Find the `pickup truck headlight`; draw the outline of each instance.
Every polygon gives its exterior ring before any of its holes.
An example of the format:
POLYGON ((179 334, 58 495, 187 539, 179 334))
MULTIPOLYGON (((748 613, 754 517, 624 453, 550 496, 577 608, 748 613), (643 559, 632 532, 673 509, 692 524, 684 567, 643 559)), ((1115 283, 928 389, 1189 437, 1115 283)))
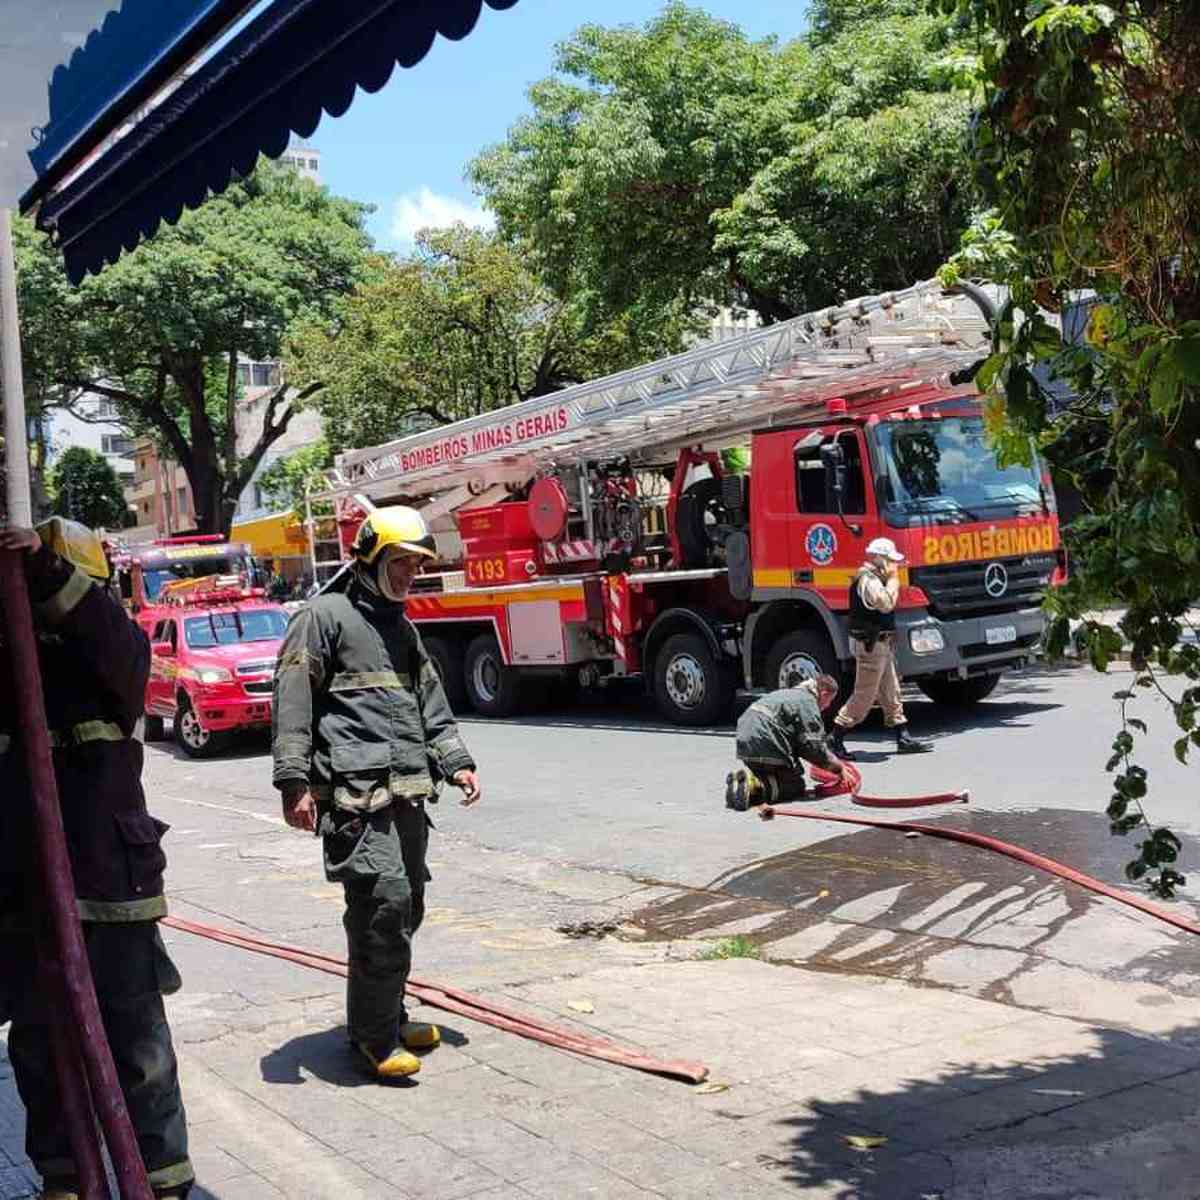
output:
POLYGON ((203 684, 213 684, 232 680, 232 674, 227 669, 212 667, 197 668, 196 679, 203 684))
POLYGON ((910 629, 909 634, 910 646, 913 652, 920 655, 937 653, 945 648, 944 638, 940 630, 932 626, 910 629))

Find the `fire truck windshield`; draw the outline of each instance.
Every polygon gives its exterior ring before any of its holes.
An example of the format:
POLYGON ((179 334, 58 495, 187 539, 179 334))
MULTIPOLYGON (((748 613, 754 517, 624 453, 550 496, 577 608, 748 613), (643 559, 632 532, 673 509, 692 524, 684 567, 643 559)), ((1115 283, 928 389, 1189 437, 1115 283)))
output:
POLYGON ((984 521, 1051 511, 1051 500, 1041 483, 1040 464, 999 467, 985 436, 982 416, 966 416, 924 420, 887 420, 875 426, 875 443, 884 484, 880 498, 882 513, 888 523, 901 528, 938 522, 984 521))
POLYGON ((287 624, 287 617, 282 611, 271 609, 250 609, 212 612, 203 616, 185 619, 184 630, 187 647, 194 649, 203 649, 220 645, 277 640, 283 638, 287 624))
POLYGON ((241 574, 249 583, 251 566, 249 558, 243 554, 179 558, 142 566, 143 586, 147 600, 152 602, 157 599, 164 585, 175 580, 197 578, 212 575, 241 574))

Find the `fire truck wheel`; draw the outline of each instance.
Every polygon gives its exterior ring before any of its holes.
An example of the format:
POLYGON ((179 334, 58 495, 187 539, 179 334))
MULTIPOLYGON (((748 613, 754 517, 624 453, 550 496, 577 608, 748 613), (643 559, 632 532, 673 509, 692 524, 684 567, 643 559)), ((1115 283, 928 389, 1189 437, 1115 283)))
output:
POLYGON ((144 719, 143 737, 145 742, 160 742, 165 740, 165 734, 164 717, 147 715, 144 719))
POLYGON ((834 649, 827 635, 815 629, 799 629, 785 635, 775 644, 767 658, 764 685, 771 690, 790 687, 821 674, 828 674, 840 680, 841 672, 834 649))
POLYGON ((653 688, 658 709, 665 719, 677 725, 702 726, 714 724, 728 715, 732 702, 734 683, 732 674, 719 660, 707 641, 697 633, 679 633, 669 638, 658 653, 653 670, 653 688))
POLYGON ((176 741, 188 756, 195 758, 205 758, 215 751, 218 739, 208 730, 202 726, 187 696, 180 696, 173 722, 176 741))
POLYGON ((457 714, 467 712, 468 698, 464 675, 463 657, 460 643, 436 636, 423 637, 425 648, 441 680, 446 697, 452 711, 457 714))
POLYGON ((941 706, 956 708, 965 708, 973 706, 987 697, 994 691, 1000 680, 1000 674, 988 674, 961 680, 933 679, 918 679, 917 683, 922 692, 935 703, 941 706))
POLYGON ((464 681, 468 700, 478 714, 493 717, 506 717, 516 712, 519 703, 520 679, 517 671, 504 665, 496 639, 493 634, 481 634, 468 645, 465 658, 464 681))

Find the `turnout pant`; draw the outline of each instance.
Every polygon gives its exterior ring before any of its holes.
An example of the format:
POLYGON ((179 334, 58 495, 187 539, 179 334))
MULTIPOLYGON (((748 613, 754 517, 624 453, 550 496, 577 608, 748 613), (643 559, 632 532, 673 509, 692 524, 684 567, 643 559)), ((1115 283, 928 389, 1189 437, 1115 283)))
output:
POLYGON ((345 899, 344 924, 348 944, 347 1025, 350 1038, 380 1055, 387 1054, 399 1044, 399 1027, 407 1020, 404 999, 412 958, 412 939, 424 917, 425 886, 429 878, 426 862, 429 824, 422 801, 399 800, 373 813, 328 810, 321 817, 326 878, 343 885, 345 899))
MULTIPOLYGON (((178 990, 181 982, 153 922, 104 923, 84 922, 83 931, 103 1023, 141 1154, 155 1192, 189 1184, 195 1177, 189 1160, 186 1118, 179 1086, 176 1059, 162 997, 178 990)), ((1 988, 12 1019, 8 1047, 16 1083, 26 1110, 26 1152, 44 1179, 71 1187, 77 1176, 62 1118, 62 1107, 53 1060, 49 1006, 39 990, 36 947, 30 933, 0 935, 1 988)))
POLYGON ((871 649, 857 639, 851 639, 851 647, 854 653, 856 669, 854 691, 835 717, 835 724, 842 729, 850 729, 862 722, 876 702, 881 706, 886 727, 893 728, 905 725, 906 719, 901 700, 900 684, 895 665, 893 637, 889 635, 879 637, 871 649))
POLYGON ((746 761, 744 766, 762 783, 764 792, 763 803, 776 804, 802 799, 807 795, 807 783, 803 767, 788 767, 773 763, 756 761, 746 761))

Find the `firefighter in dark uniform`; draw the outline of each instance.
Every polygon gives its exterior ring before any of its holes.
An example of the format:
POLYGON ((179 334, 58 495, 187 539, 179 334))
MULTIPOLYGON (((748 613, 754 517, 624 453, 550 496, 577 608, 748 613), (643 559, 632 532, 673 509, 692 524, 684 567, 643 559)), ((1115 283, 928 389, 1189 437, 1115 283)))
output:
POLYGON ((827 750, 823 713, 836 699, 839 684, 832 676, 822 675, 791 688, 781 689, 759 698, 742 713, 737 725, 736 752, 744 767, 726 776, 726 806, 741 811, 762 804, 775 804, 803 798, 808 793, 803 763, 809 763, 841 775, 843 764, 827 750))
POLYGON ((277 661, 273 711, 274 782, 282 793, 284 817, 293 826, 322 834, 326 879, 343 884, 349 960, 347 1023, 349 1038, 377 1078, 388 1080, 418 1072, 421 1061, 410 1051, 437 1046, 441 1036, 435 1025, 409 1021, 404 993, 411 966, 411 941, 423 918, 429 820, 425 809, 444 780, 462 789, 464 805, 480 797, 474 762, 458 732, 437 672, 402 605, 415 574, 436 555, 433 538, 417 510, 395 506, 374 510, 360 527, 353 548, 353 564, 339 585, 332 584, 293 616, 277 661))
POLYGON ((850 588, 848 630, 856 668, 854 691, 835 717, 830 744, 843 759, 853 762, 854 756, 844 746, 844 733, 861 723, 877 701, 882 708, 885 725, 894 731, 898 754, 925 753, 932 749, 930 745, 912 738, 908 733, 894 651, 895 609, 899 596, 898 564, 905 559, 890 539, 881 537, 873 540, 866 549, 866 561, 858 572, 850 588))
MULTIPOLYGON (((161 838, 167 827, 148 814, 140 781, 143 759, 140 729, 150 657, 148 638, 101 585, 110 572, 99 537, 84 527, 57 517, 37 530, 0 530, 0 548, 26 551, 26 574, 37 627, 39 657, 58 791, 85 942, 103 1022, 150 1184, 157 1196, 186 1196, 194 1177, 189 1159, 186 1120, 162 995, 179 989, 180 979, 165 950, 155 922, 166 914, 161 838)), ((30 898, 36 903, 32 815, 24 749, 20 744, 10 654, 0 652, 0 1013, 11 1016, 8 1046, 17 1086, 27 1112, 26 1152, 44 1179, 45 1197, 74 1197, 76 1181, 52 1056, 48 1006, 39 992, 36 948, 30 898)))

